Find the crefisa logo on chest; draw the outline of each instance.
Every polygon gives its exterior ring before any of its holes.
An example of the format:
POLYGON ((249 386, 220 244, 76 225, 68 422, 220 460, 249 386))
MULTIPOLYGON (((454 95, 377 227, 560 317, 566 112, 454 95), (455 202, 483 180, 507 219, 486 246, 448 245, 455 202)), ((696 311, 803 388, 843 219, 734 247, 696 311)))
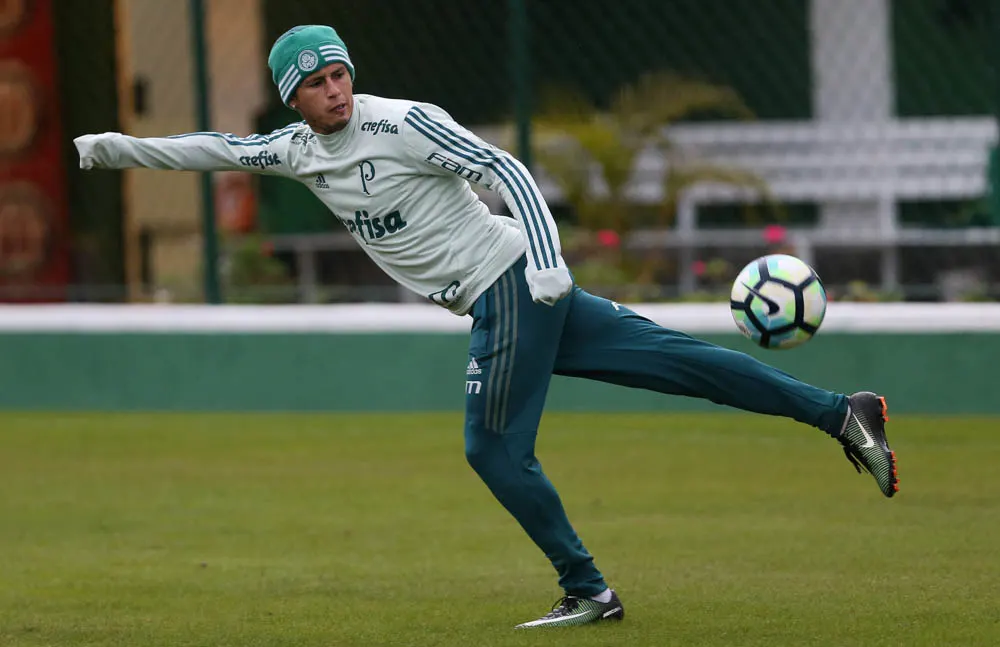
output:
POLYGON ((395 135, 399 134, 398 126, 389 122, 388 120, 383 119, 377 122, 372 121, 364 122, 361 126, 361 131, 376 135, 383 133, 395 135))
POLYGON ((398 232, 407 226, 407 222, 398 210, 392 212, 384 216, 370 216, 369 211, 359 210, 354 213, 354 219, 347 219, 337 215, 337 217, 352 234, 356 234, 366 241, 378 240, 398 232))

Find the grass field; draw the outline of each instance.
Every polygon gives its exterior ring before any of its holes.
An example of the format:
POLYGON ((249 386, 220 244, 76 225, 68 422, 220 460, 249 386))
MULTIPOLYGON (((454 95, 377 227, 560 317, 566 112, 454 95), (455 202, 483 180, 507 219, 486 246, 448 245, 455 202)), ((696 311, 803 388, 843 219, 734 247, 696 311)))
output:
POLYGON ((515 633, 512 624, 537 617, 560 596, 550 565, 495 501, 464 461, 459 415, 1 415, 0 427, 0 645, 106 646, 557 645, 964 645, 1000 645, 1000 419, 892 418, 889 436, 900 459, 901 494, 884 500, 870 477, 856 475, 834 442, 818 432, 785 420, 733 415, 550 415, 544 421, 538 452, 585 542, 627 606, 623 625, 515 633))

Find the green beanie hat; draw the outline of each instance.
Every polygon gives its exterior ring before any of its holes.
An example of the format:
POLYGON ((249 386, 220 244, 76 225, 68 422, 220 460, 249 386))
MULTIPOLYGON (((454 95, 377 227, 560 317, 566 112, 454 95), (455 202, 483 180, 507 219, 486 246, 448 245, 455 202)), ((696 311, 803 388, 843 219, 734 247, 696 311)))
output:
POLYGON ((350 60, 345 43, 332 27, 320 25, 305 25, 292 28, 279 37, 272 47, 268 59, 268 65, 272 73, 273 80, 278 89, 282 102, 287 105, 302 81, 311 73, 333 63, 344 63, 353 81, 355 74, 355 70, 350 60))

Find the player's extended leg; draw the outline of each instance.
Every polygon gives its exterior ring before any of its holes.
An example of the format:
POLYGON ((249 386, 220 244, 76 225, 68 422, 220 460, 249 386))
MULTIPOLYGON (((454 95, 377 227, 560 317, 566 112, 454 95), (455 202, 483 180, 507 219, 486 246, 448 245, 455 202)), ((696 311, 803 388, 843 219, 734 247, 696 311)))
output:
POLYGON ((896 489, 895 459, 888 447, 884 432, 884 401, 869 393, 849 397, 805 383, 746 354, 721 347, 663 327, 618 304, 576 288, 573 293, 555 368, 555 374, 587 378, 669 394, 701 398, 747 411, 787 417, 819 428, 843 443, 849 458, 853 455, 874 475, 884 495, 892 496, 896 489))
POLYGON ((569 300, 564 300, 553 307, 533 303, 523 277, 523 260, 506 272, 474 305, 469 365, 467 370, 465 439, 467 460, 499 501, 515 518, 552 563, 567 594, 585 599, 606 591, 607 585, 568 519, 559 496, 535 456, 535 440, 566 316, 570 306, 569 300))
POLYGON ((744 353, 721 347, 663 327, 614 302, 593 295, 581 289, 575 289, 555 367, 556 374, 582 377, 676 395, 704 398, 716 403, 754 412, 788 417, 820 428, 833 436, 840 433, 849 404, 845 396, 809 385, 744 353))

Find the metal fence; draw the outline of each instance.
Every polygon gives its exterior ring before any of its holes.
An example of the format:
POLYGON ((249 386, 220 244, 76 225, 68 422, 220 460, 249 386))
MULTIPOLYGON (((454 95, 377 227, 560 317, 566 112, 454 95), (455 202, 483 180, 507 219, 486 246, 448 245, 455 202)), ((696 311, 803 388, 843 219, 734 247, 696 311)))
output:
MULTIPOLYGON (((627 300, 719 299, 742 264, 767 251, 786 250, 813 262, 835 298, 859 300, 959 300, 1000 298, 1000 217, 991 192, 1000 78, 1000 3, 993 0, 570 0, 483 2, 440 0, 206 0, 202 2, 41 0, 24 6, 51 7, 61 27, 55 30, 65 166, 75 163, 68 137, 100 128, 146 135, 192 131, 204 115, 213 129, 241 134, 267 131, 298 119, 279 103, 264 65, 270 42, 295 23, 332 23, 345 38, 358 71, 356 91, 436 103, 481 135, 510 149, 531 165, 558 218, 566 252, 579 281, 599 293, 627 300), (90 29, 109 34, 117 26, 112 53, 78 46, 90 29), (189 37, 200 5, 204 12, 204 55, 189 37), (198 69, 206 71, 207 92, 197 92, 198 69), (71 70, 102 70, 99 81, 71 70), (576 190, 581 171, 588 173, 585 190, 576 190)), ((308 191, 288 181, 217 173, 207 202, 197 175, 146 171, 81 175, 67 168, 67 298, 199 300, 205 296, 202 212, 209 207, 219 228, 221 293, 226 301, 336 301, 412 299, 391 284, 342 233, 308 191)), ((32 277, 23 274, 2 284, 31 292, 32 277)), ((0 263, 10 243, 0 216, 0 263)))

